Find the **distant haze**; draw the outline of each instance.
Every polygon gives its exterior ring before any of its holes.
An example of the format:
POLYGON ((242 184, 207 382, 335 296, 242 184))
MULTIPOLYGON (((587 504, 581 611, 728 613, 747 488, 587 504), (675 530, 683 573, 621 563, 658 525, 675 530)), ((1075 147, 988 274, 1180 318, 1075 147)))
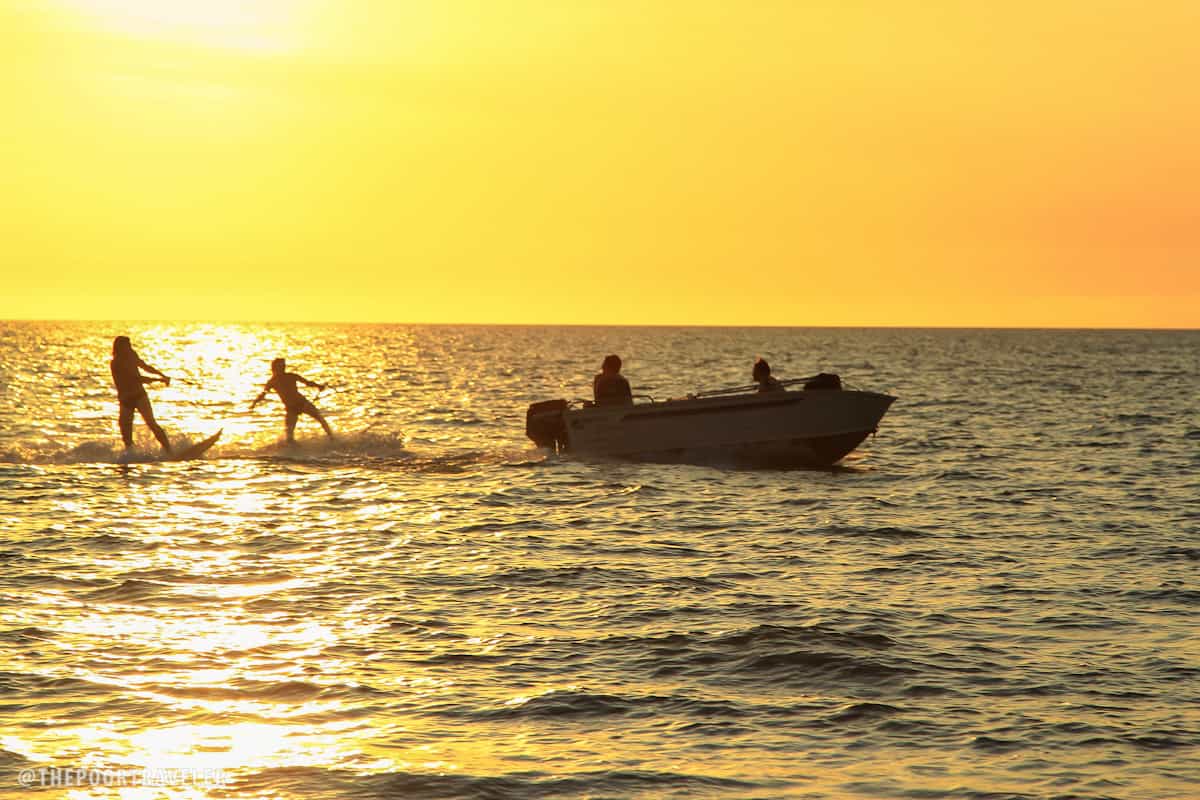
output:
POLYGON ((1030 3, 924 2, 631 2, 308 0, 47 0, 0 4, 0 238, 0 317, 632 324, 1200 327, 1200 47, 1200 6, 1192 0, 1030 3))

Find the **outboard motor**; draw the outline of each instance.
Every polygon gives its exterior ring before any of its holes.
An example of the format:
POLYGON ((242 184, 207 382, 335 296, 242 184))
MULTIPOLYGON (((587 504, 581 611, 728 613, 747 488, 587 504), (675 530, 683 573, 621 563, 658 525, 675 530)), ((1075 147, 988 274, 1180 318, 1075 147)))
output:
POLYGON ((526 434, 537 446, 559 451, 566 448, 566 426, 563 414, 568 407, 567 401, 560 399, 532 403, 527 409, 526 424, 526 434))
POLYGON ((803 387, 806 390, 842 390, 842 383, 838 374, 821 373, 806 382, 803 387))

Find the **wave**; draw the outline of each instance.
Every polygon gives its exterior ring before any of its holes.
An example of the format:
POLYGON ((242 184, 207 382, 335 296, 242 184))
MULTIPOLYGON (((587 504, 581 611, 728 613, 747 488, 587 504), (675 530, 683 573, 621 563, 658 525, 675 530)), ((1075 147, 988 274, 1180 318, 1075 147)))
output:
POLYGON ((650 708, 657 705, 652 698, 638 698, 607 694, 594 694, 572 690, 558 690, 485 712, 480 716, 495 720, 558 720, 570 718, 643 715, 653 713, 650 708))
POLYGON ((6 642, 24 645, 39 646, 44 642, 56 638, 56 633, 32 626, 22 627, 0 631, 0 642, 6 642))
MULTIPOLYGON (((1200 742, 1200 731, 1188 728, 1158 728, 1130 730, 1120 725, 1104 725, 1078 721, 1052 722, 1033 720, 1026 723, 1018 736, 999 736, 997 731, 979 733, 971 741, 972 748, 999 754, 1041 747, 1121 748, 1130 746, 1146 750, 1192 749, 1200 742)), ((1011 734, 1012 728, 1003 728, 1004 732, 1011 734)))
POLYGON ((787 645, 821 643, 872 649, 882 649, 894 647, 898 643, 889 637, 880 634, 838 630, 822 624, 807 626, 764 625, 755 626, 749 629, 720 636, 713 640, 713 644, 726 647, 747 649, 767 645, 783 644, 787 645))
POLYGON ((268 769, 240 778, 231 788, 240 794, 259 796, 313 796, 315 787, 322 787, 318 795, 348 799, 390 797, 424 800, 520 798, 529 799, 572 796, 578 797, 686 796, 708 796, 716 792, 744 792, 786 785, 778 780, 753 781, 678 772, 625 769, 599 770, 562 776, 534 770, 492 776, 463 774, 455 772, 395 772, 367 775, 357 771, 301 767, 280 767, 268 769))
MULTIPOLYGON (((297 574, 285 570, 261 571, 246 570, 229 574, 213 574, 193 573, 171 568, 160 568, 148 570, 142 569, 132 572, 117 574, 117 578, 124 579, 125 583, 152 582, 158 587, 178 589, 222 586, 243 587, 279 584, 300 579, 297 574)), ((122 587, 111 587, 101 591, 115 591, 122 587)), ((179 595, 172 595, 173 599, 178 599, 179 595)))
POLYGON ((1170 560, 1181 559, 1195 561, 1200 560, 1200 547, 1182 547, 1170 546, 1162 549, 1157 555, 1164 560, 1170 560))
POLYGON ((1130 423, 1136 425, 1140 425, 1161 424, 1169 422, 1167 418, 1147 413, 1118 413, 1115 417, 1116 421, 1130 423))
POLYGON ((182 594, 178 592, 176 585, 158 581, 135 579, 125 579, 119 584, 88 592, 84 596, 88 601, 122 604, 146 604, 165 603, 169 604, 212 603, 214 598, 182 594))
POLYGON ((1134 622, 1116 619, 1107 613, 1095 614, 1075 611, 1042 616, 1034 621, 1037 626, 1047 629, 1070 630, 1105 630, 1132 625, 1134 622))
POLYGON ((23 703, 33 699, 50 698, 60 701, 63 697, 86 696, 109 693, 113 687, 97 682, 69 676, 16 672, 0 672, 0 696, 21 695, 23 703))
POLYGON ((1150 601, 1164 603, 1178 603, 1193 608, 1200 602, 1200 590, 1194 589, 1168 587, 1164 586, 1156 589, 1138 589, 1128 590, 1122 593, 1125 597, 1142 602, 1150 601))
POLYGON ((519 698, 497 708, 452 712, 448 716, 464 716, 474 720, 495 721, 544 721, 612 716, 616 717, 660 719, 665 716, 684 718, 697 718, 708 721, 747 719, 762 716, 795 716, 797 706, 768 706, 724 700, 668 695, 628 695, 589 692, 573 687, 548 692, 527 698, 519 698))
POLYGON ((346 685, 329 687, 298 680, 284 681, 241 681, 231 686, 181 686, 161 685, 149 687, 158 694, 179 699, 243 701, 247 700, 286 703, 301 703, 310 701, 324 695, 335 694, 345 694, 352 689, 346 685))
POLYGON ((831 721, 840 723, 849 722, 871 721, 884 718, 903 713, 904 709, 890 704, 871 702, 858 702, 846 706, 830 717, 831 721))
POLYGON ((564 587, 588 587, 598 585, 625 585, 644 586, 650 578, 646 572, 639 570, 583 566, 565 566, 563 567, 519 567, 494 574, 491 581, 494 585, 505 586, 564 587))
POLYGON ((888 680, 917 672, 917 668, 895 664, 890 664, 874 659, 833 652, 802 650, 748 656, 736 665, 738 672, 759 677, 776 679, 782 682, 816 680, 824 682, 860 682, 871 683, 888 680))
MULTIPOLYGON (((804 626, 760 625, 718 633, 667 633, 660 635, 621 635, 563 642, 563 649, 586 663, 617 662, 623 671, 635 670, 654 682, 682 676, 695 679, 745 683, 802 683, 815 684, 864 683, 873 685, 909 674, 928 671, 931 667, 886 654, 898 643, 883 634, 836 629, 823 625, 804 626)), ((507 657, 521 658, 520 647, 504 650, 507 657)))
MULTIPOLYGON (((751 685, 762 684, 840 687, 850 684, 874 687, 908 676, 943 671, 939 666, 913 661, 898 651, 898 642, 885 635, 863 631, 834 629, 823 625, 804 627, 760 625, 726 632, 663 633, 658 635, 617 635, 589 638, 566 637, 536 642, 510 641, 485 651, 441 635, 442 646, 436 652, 413 652, 410 662, 424 667, 491 668, 526 675, 555 674, 565 659, 588 674, 638 675, 648 685, 661 685, 662 680, 693 680, 708 683, 751 685)), ((608 696, 551 695, 536 702, 527 713, 623 714, 634 710, 638 701, 608 696)), ((400 621, 396 627, 425 638, 424 628, 400 621)), ((650 697, 649 703, 667 702, 650 697)))
POLYGON ((873 537, 898 540, 914 539, 935 537, 936 534, 912 528, 906 528, 894 526, 883 526, 877 527, 844 525, 834 524, 823 530, 817 529, 813 531, 834 536, 843 535, 862 537, 873 537))

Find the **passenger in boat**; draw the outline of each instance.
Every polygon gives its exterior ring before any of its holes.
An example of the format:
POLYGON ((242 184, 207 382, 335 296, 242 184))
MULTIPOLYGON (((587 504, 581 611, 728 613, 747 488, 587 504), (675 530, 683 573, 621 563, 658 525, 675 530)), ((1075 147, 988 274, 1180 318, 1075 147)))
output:
POLYGON ((758 384, 758 392, 784 391, 785 387, 777 380, 771 376, 771 368, 767 361, 760 357, 756 359, 752 371, 753 380, 758 384))
POLYGON ((620 358, 616 355, 607 355, 603 361, 600 373, 595 376, 593 384, 594 398, 595 405, 631 405, 633 401, 630 384, 620 373, 622 363, 620 358))
POLYGON ((119 427, 126 451, 133 448, 132 428, 134 411, 138 412, 164 450, 169 453, 171 449, 168 437, 155 419, 152 407, 144 385, 157 381, 170 385, 170 377, 140 359, 127 336, 119 336, 114 339, 110 367, 119 402, 119 427), (141 370, 156 374, 158 378, 144 377, 141 370))
POLYGON ((300 393, 297 387, 297 383, 324 390, 324 385, 305 379, 297 374, 286 372, 286 363, 284 358, 276 358, 271 362, 272 376, 258 396, 252 402, 249 409, 253 410, 259 402, 263 400, 268 391, 274 390, 285 405, 285 422, 287 443, 294 444, 294 431, 300 414, 306 414, 318 421, 329 438, 333 439, 333 433, 329 425, 314 404, 300 393))

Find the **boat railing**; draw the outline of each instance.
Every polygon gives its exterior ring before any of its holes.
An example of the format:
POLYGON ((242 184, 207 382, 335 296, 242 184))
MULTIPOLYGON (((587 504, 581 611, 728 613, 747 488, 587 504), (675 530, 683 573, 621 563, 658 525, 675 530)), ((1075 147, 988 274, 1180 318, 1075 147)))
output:
MULTIPOLYGON (((697 399, 709 397, 714 397, 732 394, 740 394, 758 391, 759 385, 758 383, 748 385, 709 390, 705 390, 687 395, 688 399, 697 399)), ((807 377, 783 380, 778 381, 780 386, 785 387, 802 384, 814 380, 816 376, 807 377)))
MULTIPOLYGON (((723 396, 728 395, 753 393, 758 391, 759 383, 700 391, 688 394, 684 397, 678 398, 670 398, 670 400, 690 400, 723 396)), ((783 388, 806 384, 821 377, 819 374, 811 376, 780 380, 778 382, 779 386, 783 388)), ((596 405, 591 399, 577 398, 569 402, 570 407, 576 408, 590 408, 596 405)), ((631 399, 638 400, 643 400, 653 403, 659 402, 652 396, 648 394, 634 394, 631 399)), ((844 383, 845 388, 854 388, 850 384, 844 383)))
MULTIPOLYGON (((570 408, 592 408, 597 406, 594 400, 582 398, 575 398, 567 402, 570 408)), ((633 394, 630 399, 637 400, 645 400, 651 403, 659 402, 650 394, 633 394)))

